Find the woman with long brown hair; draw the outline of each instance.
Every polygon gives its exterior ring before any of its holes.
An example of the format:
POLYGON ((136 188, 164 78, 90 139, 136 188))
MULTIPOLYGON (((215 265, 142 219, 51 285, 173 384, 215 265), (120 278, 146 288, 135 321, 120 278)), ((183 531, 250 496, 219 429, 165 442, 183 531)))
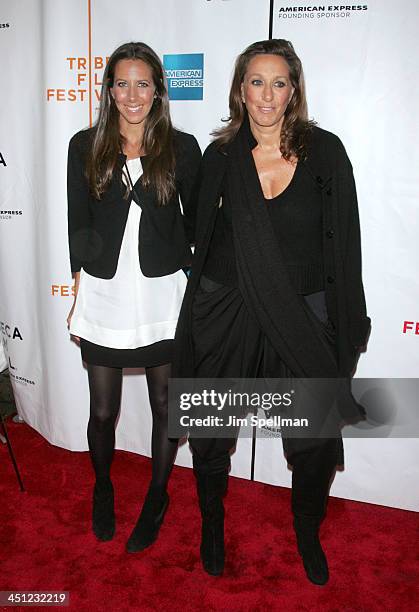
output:
MULTIPOLYGON (((203 157, 197 221, 196 254, 178 325, 173 375, 188 378, 304 378, 337 379, 351 376, 359 349, 365 343, 369 328, 361 277, 360 237, 356 193, 350 161, 340 140, 308 120, 302 66, 291 43, 280 39, 255 42, 237 58, 229 99, 230 118, 207 149, 203 157)), ((330 481, 336 465, 342 461, 342 439, 333 436, 283 439, 287 460, 292 466, 292 507, 297 543, 308 578, 317 585, 328 580, 328 563, 319 540, 319 527, 324 515, 330 481)), ((222 498, 226 491, 231 452, 235 438, 191 438, 202 521, 201 559, 208 574, 220 575, 224 567, 224 510, 222 498)), ((359 418, 360 409, 348 394, 345 418, 359 418)))
POLYGON ((80 340, 82 357, 87 365, 90 393, 90 415, 87 433, 90 452, 96 478, 93 496, 93 531, 99 540, 111 540, 115 530, 114 496, 110 473, 115 441, 115 424, 119 410, 123 367, 141 367, 145 369, 153 420, 152 439, 152 478, 138 521, 127 543, 127 550, 133 552, 144 549, 155 540, 168 505, 167 483, 177 448, 177 441, 167 438, 167 390, 171 367, 174 333, 187 278, 184 271, 191 263, 189 240, 194 219, 193 189, 201 158, 199 147, 194 136, 173 129, 170 118, 168 94, 162 65, 156 53, 145 43, 125 43, 112 53, 104 73, 98 120, 94 127, 77 133, 70 141, 68 159, 68 220, 71 267, 75 277, 76 297, 68 319, 70 333, 80 340))

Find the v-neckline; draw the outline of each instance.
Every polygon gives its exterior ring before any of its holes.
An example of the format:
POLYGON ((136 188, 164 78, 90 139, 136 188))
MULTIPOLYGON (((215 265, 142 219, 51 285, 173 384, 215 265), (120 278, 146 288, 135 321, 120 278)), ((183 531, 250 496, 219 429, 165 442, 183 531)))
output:
MULTIPOLYGON (((294 182, 298 167, 299 167, 299 161, 297 161, 293 174, 290 181, 289 182, 282 191, 278 193, 278 194, 271 198, 267 198, 264 194, 263 192, 262 185, 261 185, 259 176, 258 174, 258 179, 260 186, 265 202, 269 203, 280 198, 282 196, 290 189, 294 182)), ((257 168, 256 171, 257 173, 257 168)))
POLYGON ((287 191, 292 184, 297 171, 297 169, 300 163, 298 160, 295 166, 295 169, 290 181, 283 190, 272 198, 266 198, 264 194, 262 186, 257 169, 255 160, 251 149, 250 151, 250 156, 252 160, 253 168, 256 175, 257 181, 258 189, 264 201, 269 202, 278 198, 287 191))

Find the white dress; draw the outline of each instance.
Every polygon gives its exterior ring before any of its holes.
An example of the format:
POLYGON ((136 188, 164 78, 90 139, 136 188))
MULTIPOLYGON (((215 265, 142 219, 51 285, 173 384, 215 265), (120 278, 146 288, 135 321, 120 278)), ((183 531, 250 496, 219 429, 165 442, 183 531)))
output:
MULTIPOLYGON (((127 222, 124 233, 115 276, 110 279, 97 278, 81 270, 79 289, 74 312, 71 320, 70 333, 100 346, 118 349, 133 349, 149 345, 162 340, 173 339, 187 280, 183 270, 162 277, 148 278, 142 274, 139 263, 138 242, 141 208, 131 199, 127 222)), ((137 158, 126 161, 134 185, 142 174, 141 159, 137 158)))

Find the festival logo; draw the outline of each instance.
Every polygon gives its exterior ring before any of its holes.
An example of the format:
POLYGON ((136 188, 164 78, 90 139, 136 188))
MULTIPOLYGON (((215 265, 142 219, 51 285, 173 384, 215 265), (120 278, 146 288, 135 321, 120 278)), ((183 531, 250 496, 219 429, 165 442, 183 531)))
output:
POLYGON ((80 57, 70 56, 65 58, 64 62, 70 83, 68 87, 48 87, 46 90, 46 101, 52 103, 89 103, 91 110, 97 110, 100 98, 103 72, 110 57, 102 56, 96 56, 92 57, 90 63, 88 57, 80 57))
POLYGON ((75 295, 75 287, 74 285, 62 284, 52 284, 51 287, 51 295, 55 297, 74 297, 75 295))
POLYGON ((409 321, 405 320, 403 323, 402 332, 404 334, 414 335, 418 335, 419 337, 419 321, 409 321))
POLYGON ((172 54, 163 56, 163 63, 168 83, 169 96, 170 100, 203 100, 204 64, 204 53, 198 53, 196 54, 172 54))
MULTIPOLYGON (((22 330, 15 324, 11 324, 0 320, 0 329, 1 339, 3 343, 5 355, 7 356, 8 362, 9 375, 13 381, 19 384, 35 386, 35 381, 26 377, 21 375, 14 359, 11 355, 11 349, 18 343, 20 345, 24 340, 22 330)), ((19 350, 12 352, 18 354, 19 350)))
POLYGON ((1 321, 0 322, 0 331, 2 335, 4 340, 18 340, 23 341, 22 335, 17 326, 1 321))

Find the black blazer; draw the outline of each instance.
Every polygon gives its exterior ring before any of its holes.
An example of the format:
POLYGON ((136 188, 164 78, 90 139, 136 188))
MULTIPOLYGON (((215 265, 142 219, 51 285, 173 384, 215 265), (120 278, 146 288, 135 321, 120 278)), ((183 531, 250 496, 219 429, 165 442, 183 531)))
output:
MULTIPOLYGON (((126 158, 124 154, 119 155, 117 169, 107 190, 99 201, 91 194, 85 174, 86 160, 91 147, 94 128, 77 132, 70 141, 68 155, 68 228, 71 270, 75 273, 82 268, 92 276, 109 279, 115 275, 121 246, 132 197, 124 198, 125 186, 122 182, 121 175, 126 158)), ((158 205, 155 189, 144 189, 140 179, 135 185, 134 201, 141 206, 142 212, 139 231, 139 262, 143 274, 148 277, 157 277, 171 274, 191 264, 192 255, 189 244, 193 241, 196 202, 195 191, 201 158, 201 153, 198 143, 192 135, 174 130, 174 143, 176 162, 175 176, 176 192, 165 207, 158 205), (179 204, 179 196, 182 204, 183 216, 179 204)), ((140 158, 144 168, 147 163, 147 156, 140 158)))

